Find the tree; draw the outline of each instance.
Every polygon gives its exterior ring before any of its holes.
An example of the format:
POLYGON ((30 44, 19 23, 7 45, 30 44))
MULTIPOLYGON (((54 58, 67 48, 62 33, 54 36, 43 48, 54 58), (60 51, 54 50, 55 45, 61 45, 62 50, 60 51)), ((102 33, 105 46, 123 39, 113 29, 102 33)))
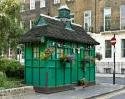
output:
POLYGON ((0 0, 0 48, 2 52, 7 55, 8 50, 10 47, 13 51, 14 53, 16 49, 16 47, 17 46, 21 33, 23 33, 23 29, 20 26, 20 4, 19 0, 0 0))

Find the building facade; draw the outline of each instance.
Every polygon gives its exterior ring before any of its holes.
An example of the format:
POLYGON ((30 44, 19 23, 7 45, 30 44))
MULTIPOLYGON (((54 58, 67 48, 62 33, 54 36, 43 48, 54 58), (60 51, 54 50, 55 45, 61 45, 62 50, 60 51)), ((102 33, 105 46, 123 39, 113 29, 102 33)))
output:
POLYGON ((67 5, 71 10, 71 14, 70 16, 73 23, 74 23, 74 22, 83 26, 84 28, 86 24, 86 30, 91 31, 96 29, 94 29, 95 24, 95 20, 93 20, 91 20, 91 16, 94 19, 95 15, 94 12, 95 14, 95 0, 21 0, 21 9, 22 23, 23 23, 25 28, 29 28, 28 29, 32 27, 32 21, 41 14, 45 14, 50 16, 53 17, 57 17, 58 15, 58 10, 61 5, 63 5, 67 4, 67 5), (93 6, 91 5, 94 4, 93 6), (85 21, 88 20, 87 22, 85 21), (84 18, 85 16, 85 20, 84 18))
POLYGON ((98 34, 92 34, 93 37, 99 42, 100 42, 100 45, 96 48, 96 52, 98 52, 102 54, 102 60, 98 62, 97 63, 97 72, 104 73, 112 73, 114 68, 113 67, 114 63, 113 65, 114 49, 112 45, 111 45, 110 41, 114 34, 116 35, 116 44, 115 48, 116 58, 116 73, 125 73, 125 11, 125 1, 123 0, 98 0, 98 2, 96 4, 96 33, 98 34))

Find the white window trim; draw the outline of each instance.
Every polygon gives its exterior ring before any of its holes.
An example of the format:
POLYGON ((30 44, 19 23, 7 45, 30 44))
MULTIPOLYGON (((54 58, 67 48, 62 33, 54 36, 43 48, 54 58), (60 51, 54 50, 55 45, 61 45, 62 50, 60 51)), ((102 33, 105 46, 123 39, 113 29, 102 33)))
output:
POLYGON ((32 20, 30 20, 30 30, 32 27, 32 20))
POLYGON ((69 1, 75 1, 73 0, 66 0, 69 1))
POLYGON ((105 11, 106 9, 110 9, 111 11, 111 7, 108 7, 104 8, 104 14, 103 12, 104 16, 104 25, 103 28, 104 26, 104 31, 106 31, 105 28, 105 11))
POLYGON ((46 7, 46 0, 40 0, 40 8, 46 7))
POLYGON ((54 0, 54 4, 59 4, 60 2, 60 0, 54 0))
POLYGON ((125 39, 123 39, 121 39, 121 58, 125 58, 123 55, 123 49, 125 48, 122 48, 122 46, 123 40, 125 40, 125 39))
MULTIPOLYGON (((90 10, 86 10, 84 13, 84 28, 85 30, 85 25, 86 19, 85 14, 87 13, 88 15, 88 12, 90 16, 88 17, 90 17, 89 20, 90 18, 89 22, 89 26, 90 24, 89 29, 92 25, 92 11, 90 10)), ((88 18, 87 17, 87 19, 88 19, 88 18)))
POLYGON ((120 8, 120 30, 122 30, 121 27, 121 5, 120 8))
MULTIPOLYGON (((121 12, 122 14, 121 10, 121 6, 124 6, 122 5, 120 5, 120 30, 125 30, 125 29, 122 29, 121 27, 122 25, 121 24, 122 20, 121 17, 122 19, 121 12)), ((123 5, 125 6, 125 4, 123 5)))
MULTIPOLYGON (((75 19, 74 17, 69 19, 71 20, 71 24, 72 23, 75 23, 73 22, 72 21, 74 20, 75 21, 75 19)), ((76 15, 73 13, 69 14, 72 15, 76 15)))
POLYGON ((35 0, 30 0, 30 10, 34 10, 35 8, 35 0))

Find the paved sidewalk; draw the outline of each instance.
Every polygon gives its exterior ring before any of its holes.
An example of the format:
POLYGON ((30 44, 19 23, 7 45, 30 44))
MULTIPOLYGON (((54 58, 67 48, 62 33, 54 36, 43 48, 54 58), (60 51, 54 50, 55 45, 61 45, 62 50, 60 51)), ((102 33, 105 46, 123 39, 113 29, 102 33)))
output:
MULTIPOLYGON (((113 77, 113 74, 106 74, 96 73, 96 77, 113 77)), ((116 77, 125 78, 125 74, 115 74, 116 77)))
POLYGON ((27 94, 14 96, 4 97, 1 99, 85 99, 90 98, 94 99, 92 97, 96 96, 101 95, 115 91, 117 91, 125 88, 125 86, 123 85, 118 85, 106 84, 102 83, 104 84, 97 84, 93 86, 91 86, 84 88, 80 87, 76 87, 75 90, 72 90, 61 92, 50 94, 38 94, 40 93, 27 94))

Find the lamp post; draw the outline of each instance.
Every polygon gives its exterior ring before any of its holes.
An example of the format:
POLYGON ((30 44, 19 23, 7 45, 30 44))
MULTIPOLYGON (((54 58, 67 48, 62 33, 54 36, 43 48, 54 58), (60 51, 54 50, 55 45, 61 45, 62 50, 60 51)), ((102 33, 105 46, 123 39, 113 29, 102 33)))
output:
POLYGON ((116 42, 115 33, 113 38, 112 36, 110 43, 111 41, 111 45, 113 45, 114 47, 114 53, 113 51, 114 55, 114 63, 113 76, 113 84, 115 84, 115 47, 116 42))

